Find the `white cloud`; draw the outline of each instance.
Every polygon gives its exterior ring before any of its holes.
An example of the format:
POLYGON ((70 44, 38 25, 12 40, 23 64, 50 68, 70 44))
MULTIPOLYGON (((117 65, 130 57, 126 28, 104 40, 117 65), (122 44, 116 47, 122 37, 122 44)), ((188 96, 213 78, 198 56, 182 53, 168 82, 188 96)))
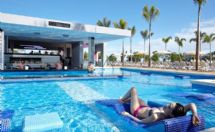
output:
MULTIPOLYGON (((178 32, 173 34, 172 38, 173 37, 177 36, 181 37, 186 38, 187 41, 184 43, 184 47, 180 50, 183 52, 190 51, 194 51, 195 49, 195 43, 189 43, 189 41, 190 39, 195 37, 194 31, 196 31, 197 25, 196 21, 195 23, 191 23, 189 26, 182 29, 178 32)), ((119 54, 121 53, 121 50, 122 40, 117 41, 111 42, 107 44, 105 50, 107 55, 112 54, 110 53, 119 54)), ((206 32, 208 34, 215 33, 215 19, 211 19, 209 20, 205 20, 201 21, 201 23, 200 27, 202 32, 206 32)), ((164 50, 164 43, 162 42, 162 38, 158 38, 156 39, 152 39, 151 42, 151 50, 154 51, 164 50)), ((144 41, 142 40, 138 42, 133 44, 133 51, 138 51, 142 52, 144 49, 144 41)), ((174 41, 174 37, 173 40, 170 41, 167 46, 168 50, 175 52, 178 52, 178 46, 174 41)), ((209 45, 207 44, 202 44, 202 51, 207 52, 209 51, 209 45)), ((126 39, 125 42, 125 50, 126 50, 129 52, 130 43, 129 45, 129 39, 126 39)), ((215 42, 213 42, 212 45, 212 51, 215 51, 215 42)), ((148 50, 148 42, 147 40, 146 44, 147 52, 148 50)), ((134 41, 135 43, 135 40, 134 41)))

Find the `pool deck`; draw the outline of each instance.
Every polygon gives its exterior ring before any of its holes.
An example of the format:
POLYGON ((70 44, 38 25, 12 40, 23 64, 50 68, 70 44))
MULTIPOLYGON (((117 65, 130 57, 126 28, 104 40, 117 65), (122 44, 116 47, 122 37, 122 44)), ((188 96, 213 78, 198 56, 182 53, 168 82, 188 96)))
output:
MULTIPOLYGON (((215 76, 215 71, 209 72, 200 71, 186 70, 182 70, 170 69, 166 69, 152 68, 147 68, 133 67, 113 67, 116 68, 125 68, 134 69, 145 70, 152 71, 167 72, 179 73, 186 74, 198 74, 207 75, 211 75, 215 76)), ((107 68, 113 68, 111 67, 104 67, 107 68)))

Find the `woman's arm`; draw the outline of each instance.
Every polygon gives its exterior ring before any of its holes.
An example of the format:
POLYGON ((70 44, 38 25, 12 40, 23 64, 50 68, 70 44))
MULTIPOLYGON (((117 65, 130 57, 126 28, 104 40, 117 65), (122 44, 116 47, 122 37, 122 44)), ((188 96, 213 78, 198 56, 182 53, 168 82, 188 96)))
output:
POLYGON ((194 125, 198 125, 200 122, 200 120, 197 113, 197 108, 195 104, 193 103, 191 103, 189 104, 185 106, 184 105, 185 111, 186 112, 191 111, 193 116, 192 118, 192 122, 194 125))
POLYGON ((191 103, 189 104, 185 106, 184 105, 185 111, 186 112, 191 111, 193 115, 197 115, 197 108, 195 104, 193 103, 191 103))
POLYGON ((127 112, 122 112, 122 115, 126 116, 137 122, 142 123, 150 123, 158 120, 158 116, 155 114, 153 114, 150 116, 141 120, 135 117, 127 112))

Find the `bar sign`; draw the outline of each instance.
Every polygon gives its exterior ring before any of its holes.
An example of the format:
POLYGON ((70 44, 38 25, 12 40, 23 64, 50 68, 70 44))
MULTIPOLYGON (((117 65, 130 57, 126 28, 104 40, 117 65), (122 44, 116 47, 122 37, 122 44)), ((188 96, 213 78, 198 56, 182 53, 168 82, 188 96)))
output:
POLYGON ((70 24, 66 23, 59 22, 49 21, 49 26, 53 26, 66 28, 70 28, 70 24))

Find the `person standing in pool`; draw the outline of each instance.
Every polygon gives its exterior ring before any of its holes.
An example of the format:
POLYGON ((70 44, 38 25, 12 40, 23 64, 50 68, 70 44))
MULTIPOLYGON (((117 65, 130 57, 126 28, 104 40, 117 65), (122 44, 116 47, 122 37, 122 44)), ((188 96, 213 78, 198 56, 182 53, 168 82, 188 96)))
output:
POLYGON ((194 103, 190 103, 190 104, 184 106, 178 103, 171 103, 165 106, 158 108, 152 108, 147 105, 144 102, 144 101, 139 98, 138 97, 137 91, 133 86, 119 101, 123 103, 130 103, 130 112, 132 113, 129 113, 125 111, 121 113, 121 114, 130 118, 137 122, 144 123, 150 123, 161 120, 174 117, 185 116, 188 111, 191 111, 193 116, 192 117, 192 122, 194 125, 198 125, 200 122, 200 120, 197 113, 197 108, 195 104, 194 103))

